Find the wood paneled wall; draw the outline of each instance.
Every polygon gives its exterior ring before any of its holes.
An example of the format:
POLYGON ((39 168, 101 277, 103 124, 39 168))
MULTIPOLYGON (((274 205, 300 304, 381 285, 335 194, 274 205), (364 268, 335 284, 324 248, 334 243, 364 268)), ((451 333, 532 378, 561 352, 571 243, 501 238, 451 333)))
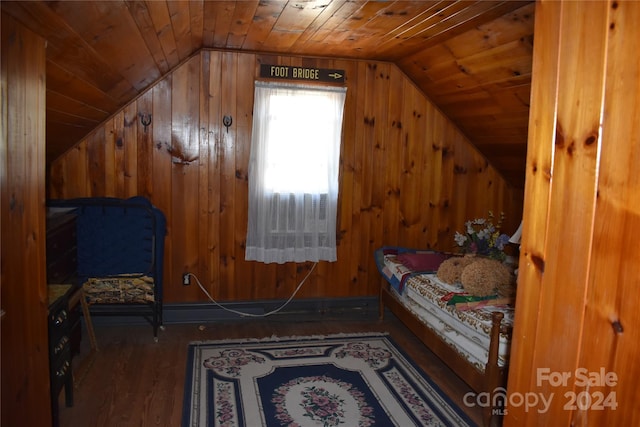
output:
POLYGON ((338 262, 319 264, 297 296, 302 298, 376 295, 379 276, 372 257, 375 249, 385 244, 453 250, 453 235, 468 218, 486 216, 488 210, 507 213, 506 232, 513 232, 521 219, 522 196, 509 188, 501 176, 476 152, 461 133, 394 65, 382 62, 338 60, 203 50, 182 64, 52 164, 49 184, 50 198, 146 195, 167 215, 169 228, 165 256, 165 302, 203 301, 207 299, 197 286, 183 287, 181 277, 184 272, 193 272, 216 300, 287 299, 312 264, 267 265, 243 260, 247 215, 247 175, 252 121, 253 87, 261 63, 343 69, 346 74, 347 93, 341 154, 338 262), (152 124, 145 130, 138 115, 152 113, 152 124), (222 124, 223 115, 232 115, 234 124, 227 130, 222 124))
POLYGON ((637 242, 640 230, 640 58, 637 51, 640 34, 640 3, 615 1, 571 2, 541 1, 536 6, 536 34, 523 236, 513 346, 508 388, 510 396, 506 426, 621 426, 640 425, 640 396, 638 392, 640 336, 640 267, 637 242), (525 395, 530 405, 518 404, 525 395), (543 406, 541 397, 551 403, 543 406))
POLYGON ((48 334, 47 324, 48 300, 45 270, 45 40, 23 27, 6 14, 2 13, 1 97, 0 178, 1 197, 0 206, 2 259, 0 276, 2 317, 1 322, 1 370, 2 388, 1 425, 16 426, 20 425, 43 426, 51 425, 51 411, 49 395, 48 334))

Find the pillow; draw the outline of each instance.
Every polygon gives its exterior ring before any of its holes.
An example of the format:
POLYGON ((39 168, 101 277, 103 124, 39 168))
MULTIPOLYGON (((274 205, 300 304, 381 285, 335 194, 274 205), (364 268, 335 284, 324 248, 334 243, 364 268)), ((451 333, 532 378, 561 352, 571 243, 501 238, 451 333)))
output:
POLYGON ((406 267, 414 271, 429 272, 433 272, 437 271, 440 264, 452 255, 438 252, 423 252, 421 253, 404 253, 397 255, 397 259, 406 267))

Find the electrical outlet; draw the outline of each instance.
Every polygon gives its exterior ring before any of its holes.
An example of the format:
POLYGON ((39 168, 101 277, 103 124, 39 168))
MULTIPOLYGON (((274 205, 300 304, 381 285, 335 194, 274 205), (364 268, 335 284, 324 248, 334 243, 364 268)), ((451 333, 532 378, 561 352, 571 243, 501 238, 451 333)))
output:
POLYGON ((183 285, 186 286, 190 285, 190 273, 184 273, 183 276, 183 285))

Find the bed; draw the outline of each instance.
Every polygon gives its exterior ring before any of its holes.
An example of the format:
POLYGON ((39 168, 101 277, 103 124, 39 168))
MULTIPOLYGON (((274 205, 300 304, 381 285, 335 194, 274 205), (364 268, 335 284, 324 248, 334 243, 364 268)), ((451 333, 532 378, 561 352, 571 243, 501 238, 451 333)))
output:
MULTIPOLYGON (((438 279, 436 273, 440 263, 455 254, 398 247, 382 247, 375 251, 376 264, 381 275, 379 315, 382 319, 386 307, 397 317, 462 379, 477 393, 505 394, 506 378, 513 317, 513 302, 510 298, 498 297, 472 298, 465 295, 464 290, 459 284, 447 284, 438 279)), ((484 408, 483 422, 486 426, 491 424, 493 416, 501 413, 498 404, 484 408)))
POLYGON ((154 341, 158 340, 158 330, 162 327, 163 321, 162 290, 163 274, 164 243, 166 231, 166 220, 164 214, 145 197, 138 196, 126 199, 103 197, 81 198, 61 200, 50 200, 48 204, 49 208, 70 210, 76 217, 77 261, 76 280, 83 287, 84 295, 91 308, 92 314, 121 316, 140 315, 144 317, 152 324, 154 341))

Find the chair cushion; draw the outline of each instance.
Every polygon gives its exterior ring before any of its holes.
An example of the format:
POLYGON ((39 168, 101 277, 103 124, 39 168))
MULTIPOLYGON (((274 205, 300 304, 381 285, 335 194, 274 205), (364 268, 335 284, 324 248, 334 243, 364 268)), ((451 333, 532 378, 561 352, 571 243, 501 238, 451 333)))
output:
POLYGON ((152 277, 143 275, 121 275, 112 277, 98 278, 89 278, 84 284, 84 291, 87 302, 91 304, 118 303, 153 303, 155 299, 154 292, 154 280, 152 277))

